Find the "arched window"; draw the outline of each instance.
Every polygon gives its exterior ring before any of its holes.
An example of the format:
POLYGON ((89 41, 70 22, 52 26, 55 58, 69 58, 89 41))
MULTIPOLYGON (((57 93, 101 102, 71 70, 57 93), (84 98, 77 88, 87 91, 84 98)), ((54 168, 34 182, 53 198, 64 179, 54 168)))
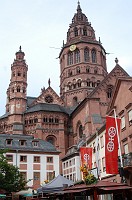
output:
POLYGON ((95 82, 92 82, 92 87, 95 87, 95 82))
POLYGON ((26 76, 25 71, 23 74, 24 79, 26 76))
POLYGON ((112 85, 109 85, 107 89, 107 97, 110 98, 112 97, 112 93, 113 87, 112 85))
POLYGON ((97 74, 98 73, 98 69, 99 68, 95 67, 94 72, 94 74, 97 74))
POLYGON ((100 80, 97 80, 97 87, 100 83, 100 80))
POLYGON ((48 121, 47 117, 43 117, 43 122, 45 123, 49 122, 48 121))
POLYGON ((96 54, 96 50, 94 48, 91 52, 92 59, 92 63, 96 63, 97 61, 96 54))
POLYGON ((79 81, 77 83, 78 87, 81 87, 81 80, 77 80, 79 81))
POLYGON ((83 133, 83 129, 81 124, 79 127, 79 137, 82 138, 83 133))
POLYGON ((84 61, 87 62, 89 61, 89 50, 90 49, 86 48, 84 50, 84 61))
POLYGON ((12 93, 14 93, 14 86, 12 89, 12 93))
POLYGON ((79 49, 76 49, 75 52, 75 63, 79 63, 80 61, 80 53, 79 49))
POLYGON ((76 96, 74 97, 73 98, 73 106, 76 106, 78 104, 78 100, 76 96))
POLYGON ((90 73, 90 67, 88 65, 86 68, 86 73, 90 73))
POLYGON ((80 67, 77 67, 76 69, 76 73, 79 74, 80 74, 80 67))
POLYGON ((21 73, 18 71, 17 75, 20 76, 21 76, 21 73))
POLYGON ((68 85, 68 89, 71 90, 72 88, 71 82, 69 82, 68 85))
POLYGON ((15 77, 15 72, 13 72, 13 77, 15 77))
POLYGON ((75 37, 78 36, 78 31, 77 27, 75 27, 74 32, 75 37))
POLYGON ((26 91, 25 87, 23 87, 23 93, 27 92, 26 91))
POLYGON ((79 138, 82 138, 83 133, 83 129, 80 119, 77 123, 76 128, 76 132, 79 138))
POLYGON ((17 87, 17 92, 20 92, 20 86, 17 87))
POLYGON ((48 141, 46 142, 52 143, 50 144, 55 145, 55 138, 53 136, 49 136, 46 140, 48 141))
POLYGON ((83 29, 83 35, 86 36, 87 36, 87 30, 85 26, 83 29))
POLYGON ((69 52, 68 54, 68 58, 67 63, 68 65, 72 65, 73 63, 73 52, 69 52))
POLYGON ((72 76, 72 70, 70 68, 68 71, 68 77, 72 76))
POLYGON ((34 123, 38 123, 38 118, 36 116, 34 119, 34 123))
POLYGON ((87 79, 87 86, 90 87, 90 81, 91 80, 87 79))

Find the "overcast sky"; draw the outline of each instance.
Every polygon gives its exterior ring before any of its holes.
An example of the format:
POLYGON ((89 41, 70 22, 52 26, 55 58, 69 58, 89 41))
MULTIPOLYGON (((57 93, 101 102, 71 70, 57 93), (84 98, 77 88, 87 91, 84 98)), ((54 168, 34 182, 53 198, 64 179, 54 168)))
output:
MULTIPOLYGON (((42 87, 48 87, 48 79, 51 78, 51 86, 59 95, 59 73, 60 71, 58 55, 64 39, 65 42, 67 31, 77 7, 77 0, 0 0, 0 115, 5 114, 6 96, 6 91, 9 85, 11 73, 11 65, 15 57, 15 54, 19 49, 20 44, 25 54, 25 58, 28 65, 28 81, 27 96, 39 96, 42 87)), ((109 73, 115 65, 115 58, 117 57, 121 66, 132 76, 132 21, 132 0, 123 1, 125 0, 112 0, 108 1, 104 0, 80 0, 82 10, 86 15, 94 28, 97 40, 100 36, 102 44, 107 52, 113 54, 107 55, 107 68, 109 73)))

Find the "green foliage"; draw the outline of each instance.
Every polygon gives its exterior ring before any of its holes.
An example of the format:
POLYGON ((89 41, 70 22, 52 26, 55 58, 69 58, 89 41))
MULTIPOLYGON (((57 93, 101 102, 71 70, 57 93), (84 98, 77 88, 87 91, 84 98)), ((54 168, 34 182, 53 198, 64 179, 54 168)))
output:
POLYGON ((89 185, 97 182, 97 178, 92 174, 88 174, 85 178, 85 181, 86 185, 89 185))
POLYGON ((14 192, 19 191, 25 188, 26 182, 23 178, 19 171, 18 167, 14 166, 10 164, 8 164, 8 163, 5 156, 4 156, 2 151, 0 151, 0 189, 3 189, 7 191, 8 192, 14 192))

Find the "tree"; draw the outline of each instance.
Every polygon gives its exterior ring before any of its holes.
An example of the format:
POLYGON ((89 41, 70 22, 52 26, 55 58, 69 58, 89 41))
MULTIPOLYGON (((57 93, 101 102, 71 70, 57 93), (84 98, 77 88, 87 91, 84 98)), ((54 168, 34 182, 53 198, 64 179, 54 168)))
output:
POLYGON ((14 192, 19 191, 25 189, 26 182, 20 173, 18 167, 12 165, 8 163, 6 158, 3 154, 3 151, 0 151, 0 189, 2 189, 10 193, 10 192, 14 192))

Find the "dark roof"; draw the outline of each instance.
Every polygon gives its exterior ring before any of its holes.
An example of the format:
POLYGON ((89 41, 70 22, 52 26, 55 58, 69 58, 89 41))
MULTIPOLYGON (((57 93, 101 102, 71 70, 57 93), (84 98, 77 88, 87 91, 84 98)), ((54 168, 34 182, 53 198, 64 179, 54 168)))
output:
POLYGON ((29 151, 40 152, 38 151, 45 152, 50 152, 59 153, 59 151, 57 151, 55 147, 50 143, 46 141, 40 139, 36 139, 32 136, 29 136, 17 134, 0 134, 0 149, 7 149, 14 150, 25 151, 29 151), (12 141, 11 145, 7 145, 6 139, 7 140, 12 140, 12 141), (38 141, 38 146, 35 146, 34 147, 33 142, 37 141, 38 141), (20 141, 25 141, 25 145, 20 145, 20 141))
POLYGON ((38 98, 36 97, 31 97, 27 96, 27 107, 29 107, 33 102, 34 101, 38 98))
POLYGON ((8 114, 8 112, 4 114, 5 115, 0 116, 0 120, 1 119, 8 117, 9 112, 8 114))
POLYGON ((67 114, 70 114, 72 111, 70 109, 60 105, 54 104, 40 103, 35 105, 34 105, 26 110, 25 113, 30 113, 40 111, 55 112, 59 112, 67 114))

